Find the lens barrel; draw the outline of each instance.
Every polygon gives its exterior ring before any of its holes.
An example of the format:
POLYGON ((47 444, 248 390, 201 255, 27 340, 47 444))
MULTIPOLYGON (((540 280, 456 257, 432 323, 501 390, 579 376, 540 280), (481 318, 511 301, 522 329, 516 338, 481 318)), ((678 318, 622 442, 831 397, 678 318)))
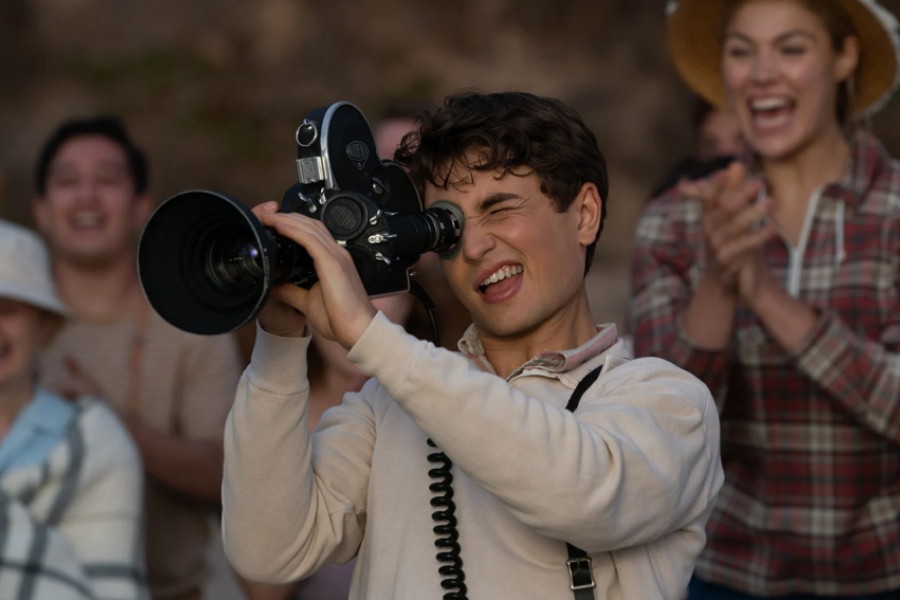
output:
MULTIPOLYGON (((288 282, 308 288, 317 280, 313 264, 305 248, 265 228, 246 206, 227 195, 211 191, 195 190, 173 196, 156 210, 146 225, 138 247, 138 268, 140 281, 148 301, 160 316, 175 327, 192 333, 212 335, 233 331, 255 319, 267 300, 273 285, 288 282)), ((367 290, 373 294, 401 292, 408 283, 406 269, 423 253, 434 251, 446 259, 458 252, 465 218, 457 206, 439 201, 426 211, 397 214, 383 212, 371 201, 357 194, 338 192, 322 209, 322 219, 335 239, 346 245, 367 290), (390 250, 382 254, 377 239, 390 240, 390 250)))
POLYGON ((434 206, 425 211, 398 215, 391 215, 386 218, 390 232, 393 236, 393 251, 396 256, 417 256, 429 252, 446 253, 456 248, 461 235, 464 220, 458 208, 443 201, 440 206, 434 206))
POLYGON ((267 299, 272 285, 276 283, 274 273, 289 270, 279 267, 275 240, 246 206, 229 196, 214 192, 196 190, 178 194, 162 204, 147 223, 138 246, 138 267, 141 284, 150 304, 162 318, 179 329, 198 334, 219 334, 235 330, 255 318, 267 299))

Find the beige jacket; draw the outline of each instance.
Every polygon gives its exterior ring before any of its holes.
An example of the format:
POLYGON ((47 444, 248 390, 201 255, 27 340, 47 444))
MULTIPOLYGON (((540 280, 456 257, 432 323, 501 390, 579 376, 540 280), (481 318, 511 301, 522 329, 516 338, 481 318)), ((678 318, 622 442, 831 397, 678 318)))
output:
MULTIPOLYGON (((275 583, 301 579, 325 564, 358 557, 351 595, 355 599, 437 599, 443 596, 434 545, 427 438, 431 437, 454 461, 454 490, 466 580, 471 598, 570 599, 565 540, 592 554, 596 599, 677 600, 686 588, 695 560, 705 543, 704 527, 723 479, 719 455, 719 426, 716 408, 707 388, 690 374, 659 359, 630 360, 612 325, 583 347, 564 353, 531 362, 505 380, 489 372, 483 357, 467 358, 413 338, 379 313, 348 357, 372 378, 359 394, 347 394, 342 405, 326 412, 314 436, 308 433, 306 415, 308 387, 304 357, 310 338, 278 338, 260 330, 250 365, 242 377, 226 428, 223 532, 227 554, 237 571, 251 579, 275 583), (605 367, 574 415, 564 408, 579 379, 601 363, 605 367)), ((481 345, 471 339, 468 348, 477 353, 481 345)))

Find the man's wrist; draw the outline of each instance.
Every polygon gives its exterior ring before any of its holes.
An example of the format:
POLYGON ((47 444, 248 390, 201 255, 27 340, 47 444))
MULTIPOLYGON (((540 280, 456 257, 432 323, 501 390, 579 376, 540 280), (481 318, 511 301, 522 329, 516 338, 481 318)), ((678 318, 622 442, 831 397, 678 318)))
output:
POLYGON ((277 337, 296 338, 301 338, 309 335, 308 325, 304 319, 302 324, 299 328, 283 329, 274 328, 266 325, 265 320, 261 318, 256 321, 261 330, 269 334, 277 337))
POLYGON ((339 342, 349 351, 355 346, 369 328, 378 313, 377 309, 369 302, 368 308, 359 315, 348 328, 348 332, 344 339, 339 342))

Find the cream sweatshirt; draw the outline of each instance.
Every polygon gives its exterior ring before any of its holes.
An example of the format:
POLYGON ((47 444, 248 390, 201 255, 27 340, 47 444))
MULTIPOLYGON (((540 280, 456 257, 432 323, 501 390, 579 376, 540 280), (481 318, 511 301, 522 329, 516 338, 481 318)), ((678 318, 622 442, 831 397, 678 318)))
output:
POLYGON ((357 558, 351 599, 440 599, 443 595, 434 544, 427 438, 431 437, 454 462, 453 483, 466 581, 470 598, 571 599, 565 541, 592 555, 596 599, 677 600, 683 593, 705 540, 704 527, 723 479, 719 453, 719 425, 716 407, 705 385, 686 372, 660 359, 629 360, 623 342, 617 342, 563 373, 534 364, 512 375, 508 381, 477 367, 480 362, 415 339, 379 313, 348 356, 371 379, 359 393, 346 394, 343 404, 327 411, 313 436, 307 430, 308 383, 304 358, 310 338, 278 338, 259 329, 251 363, 241 379, 226 427, 223 532, 227 554, 237 571, 251 580, 281 583, 303 578, 325 564, 357 558), (604 370, 573 415, 564 408, 578 381, 600 364, 604 370))

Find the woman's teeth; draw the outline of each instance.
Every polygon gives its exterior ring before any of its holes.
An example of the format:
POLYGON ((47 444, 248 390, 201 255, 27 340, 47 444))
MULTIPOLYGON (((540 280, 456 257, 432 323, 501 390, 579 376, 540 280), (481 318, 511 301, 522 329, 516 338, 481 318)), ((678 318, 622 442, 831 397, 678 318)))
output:
POLYGON ((507 266, 501 268, 483 281, 480 287, 484 288, 491 284, 495 283, 512 276, 520 274, 524 271, 524 267, 520 265, 515 266, 507 266))
POLYGON ((765 129, 775 128, 786 124, 791 120, 793 105, 789 99, 783 98, 766 98, 754 100, 750 102, 750 109, 756 126, 765 129))
POLYGON ((751 106, 752 110, 759 112, 762 111, 772 111, 788 107, 788 100, 783 98, 770 98, 768 99, 763 99, 752 101, 751 106))

